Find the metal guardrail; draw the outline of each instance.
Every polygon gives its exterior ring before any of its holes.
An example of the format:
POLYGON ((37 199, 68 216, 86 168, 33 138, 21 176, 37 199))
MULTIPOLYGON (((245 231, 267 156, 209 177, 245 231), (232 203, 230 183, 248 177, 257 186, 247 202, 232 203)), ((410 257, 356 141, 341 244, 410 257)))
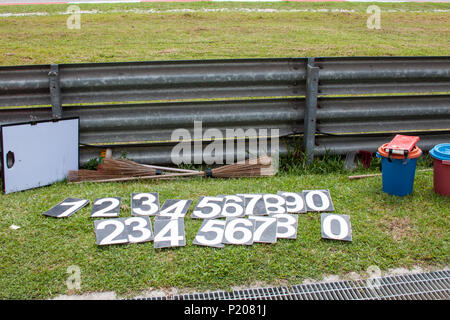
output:
MULTIPOLYGON (((296 134, 303 135, 303 147, 309 160, 328 151, 341 154, 362 149, 373 151, 395 133, 402 132, 426 133, 419 144, 426 151, 436 144, 450 140, 450 57, 366 57, 300 58, 178 61, 44 65, 0 67, 0 106, 9 107, 0 109, 0 124, 42 119, 80 116, 80 142, 90 145, 111 145, 116 152, 126 152, 129 158, 146 163, 170 163, 170 151, 175 143, 171 135, 174 129, 185 128, 192 133, 193 121, 202 121, 203 129, 218 128, 225 135, 226 129, 256 129, 278 129, 281 136, 296 134), (186 98, 192 101, 172 101, 186 98)), ((81 164, 98 155, 98 149, 87 146, 81 148, 81 164)), ((280 143, 281 154, 287 153, 287 147, 280 143)))

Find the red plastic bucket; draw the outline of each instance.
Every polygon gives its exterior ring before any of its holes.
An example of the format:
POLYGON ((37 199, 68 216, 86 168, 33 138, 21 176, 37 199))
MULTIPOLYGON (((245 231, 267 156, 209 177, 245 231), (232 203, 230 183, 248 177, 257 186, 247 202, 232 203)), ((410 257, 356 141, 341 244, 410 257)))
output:
POLYGON ((435 193, 446 196, 450 196, 450 143, 436 145, 430 152, 430 153, 434 160, 434 189, 435 193))

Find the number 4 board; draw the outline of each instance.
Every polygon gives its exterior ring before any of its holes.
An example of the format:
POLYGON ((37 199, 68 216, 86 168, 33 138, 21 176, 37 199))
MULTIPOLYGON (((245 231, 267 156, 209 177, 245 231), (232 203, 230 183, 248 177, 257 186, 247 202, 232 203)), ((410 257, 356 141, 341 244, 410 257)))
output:
POLYGON ((180 218, 184 218, 188 211, 193 201, 192 200, 172 199, 167 199, 161 207, 159 213, 156 217, 156 218, 173 219, 180 218))
POLYGON ((184 218, 179 218, 177 219, 155 219, 154 222, 155 237, 154 238, 154 248, 161 248, 172 247, 185 246, 186 242, 184 226, 184 218))

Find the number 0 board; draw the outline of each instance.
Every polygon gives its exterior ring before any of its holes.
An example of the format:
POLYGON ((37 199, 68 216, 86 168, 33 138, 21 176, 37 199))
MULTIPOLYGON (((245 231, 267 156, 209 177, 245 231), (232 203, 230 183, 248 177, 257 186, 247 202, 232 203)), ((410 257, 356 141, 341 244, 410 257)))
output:
POLYGON ((338 240, 347 241, 352 241, 352 230, 350 221, 350 217, 348 215, 344 215, 321 213, 321 225, 322 237, 326 239, 338 240))

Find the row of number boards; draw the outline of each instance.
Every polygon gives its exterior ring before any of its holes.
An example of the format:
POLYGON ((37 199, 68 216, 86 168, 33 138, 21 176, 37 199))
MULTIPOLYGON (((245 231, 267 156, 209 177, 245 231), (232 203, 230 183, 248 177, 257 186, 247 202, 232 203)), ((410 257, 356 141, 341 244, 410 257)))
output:
MULTIPOLYGON (((222 248, 225 244, 238 245, 251 245, 255 243, 274 243, 279 239, 297 239, 298 214, 310 211, 321 212, 321 230, 323 238, 338 240, 351 241, 351 226, 349 216, 326 213, 334 210, 334 206, 328 190, 305 190, 301 192, 286 192, 280 191, 276 194, 245 194, 210 196, 204 196, 200 197, 191 215, 192 219, 204 219, 192 244, 222 248)), ((153 241, 155 248, 186 246, 184 219, 193 201, 182 199, 169 199, 159 206, 159 193, 132 193, 131 198, 131 217, 118 218, 121 205, 121 197, 98 198, 94 200, 91 211, 91 218, 113 218, 93 221, 98 245, 107 245, 144 242, 153 241), (155 216, 153 230, 150 216, 155 216)), ((42 214, 58 218, 68 217, 88 204, 89 200, 72 198, 68 198, 42 214)))

